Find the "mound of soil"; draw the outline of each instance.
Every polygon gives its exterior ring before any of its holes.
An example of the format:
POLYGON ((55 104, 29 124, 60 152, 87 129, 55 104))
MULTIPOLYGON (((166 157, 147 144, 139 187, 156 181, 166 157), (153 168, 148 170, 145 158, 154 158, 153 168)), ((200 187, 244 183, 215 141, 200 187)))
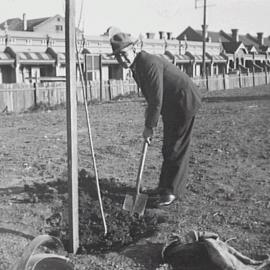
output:
MULTIPOLYGON (((85 254, 90 253, 94 254, 103 253, 107 251, 117 251, 130 244, 134 243, 142 238, 153 234, 161 220, 156 214, 152 214, 151 211, 146 211, 144 215, 140 217, 136 213, 133 215, 129 212, 122 209, 122 205, 126 191, 128 194, 135 193, 131 189, 124 185, 116 182, 115 178, 107 179, 100 179, 100 187, 102 191, 102 199, 106 222, 108 229, 106 236, 104 234, 104 226, 102 221, 100 205, 98 200, 95 177, 88 174, 84 169, 79 172, 79 227, 80 247, 78 253, 85 254)), ((46 233, 60 238, 66 246, 68 242, 67 212, 68 207, 67 194, 67 182, 59 179, 56 183, 38 184, 31 187, 26 185, 25 189, 32 201, 49 200, 53 201, 56 197, 61 198, 62 202, 61 206, 53 209, 54 214, 46 219, 46 233)))

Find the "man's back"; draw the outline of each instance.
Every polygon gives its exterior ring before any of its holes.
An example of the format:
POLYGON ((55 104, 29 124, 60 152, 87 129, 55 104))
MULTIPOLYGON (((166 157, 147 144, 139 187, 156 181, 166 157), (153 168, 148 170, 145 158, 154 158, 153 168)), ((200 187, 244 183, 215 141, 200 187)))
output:
POLYGON ((147 99, 152 99, 149 95, 149 87, 157 87, 156 91, 162 91, 163 95, 162 109, 161 113, 166 117, 177 111, 184 117, 189 117, 194 115, 200 107, 201 102, 201 98, 197 87, 186 73, 182 72, 178 67, 161 57, 143 51, 138 54, 136 61, 136 70, 138 74, 139 84, 143 93, 147 99), (162 87, 162 90, 157 88, 162 87))

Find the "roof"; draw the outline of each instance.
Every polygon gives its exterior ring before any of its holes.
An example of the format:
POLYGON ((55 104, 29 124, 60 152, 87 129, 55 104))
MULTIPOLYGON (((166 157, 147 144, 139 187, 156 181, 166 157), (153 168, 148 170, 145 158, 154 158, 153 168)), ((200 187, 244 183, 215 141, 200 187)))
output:
POLYGON ((46 17, 44 18, 40 18, 29 20, 27 20, 27 30, 32 31, 33 31, 33 28, 38 25, 49 19, 51 17, 46 17))
POLYGON ((22 19, 18 18, 13 18, 9 19, 0 24, 0 28, 1 30, 5 30, 5 25, 7 22, 8 28, 8 30, 15 31, 22 31, 23 29, 23 23, 22 19))
POLYGON ((270 46, 268 46, 262 45, 264 46, 260 46, 260 50, 265 53, 268 52, 270 52, 270 46))
MULTIPOLYGON (((0 24, 0 29, 5 30, 5 25, 7 22, 8 28, 8 30, 13 31, 23 31, 23 20, 20 18, 12 18, 10 19, 9 19, 0 24)), ((52 17, 45 17, 43 18, 39 18, 35 19, 27 20, 27 30, 29 31, 33 31, 33 28, 38 25, 51 18, 52 17)))
POLYGON ((245 46, 248 50, 248 52, 257 52, 257 50, 256 46, 252 45, 245 45, 245 46))
MULTIPOLYGON (((221 30, 217 32, 215 31, 207 31, 207 36, 211 42, 220 42, 222 43, 224 48, 227 53, 233 52, 238 48, 237 46, 237 42, 234 42, 233 38, 231 33, 226 33, 225 31, 221 30), (224 46, 225 43, 229 43, 225 45, 224 46)), ((247 34, 243 35, 238 35, 239 41, 249 48, 255 47, 258 52, 260 50, 264 52, 270 47, 270 36, 263 39, 263 46, 260 46, 259 42, 256 36, 252 36, 251 34, 247 34)), ((180 34, 177 37, 178 40, 183 40, 187 39, 189 41, 202 41, 203 37, 202 32, 202 30, 196 30, 189 26, 180 34)))
POLYGON ((245 34, 247 35, 239 35, 239 40, 243 42, 246 45, 252 45, 256 47, 258 47, 259 44, 257 38, 249 34, 245 34))
MULTIPOLYGON (((222 31, 217 32, 213 31, 207 31, 207 36, 208 40, 211 40, 211 42, 226 42, 231 41, 231 39, 225 32, 221 30, 222 31)), ((202 30, 194 30, 197 32, 201 35, 202 38, 202 30)))
POLYGON ((264 44, 263 42, 264 46, 270 46, 270 36, 265 38, 264 39, 264 44))
POLYGON ((239 47, 242 43, 243 42, 222 42, 223 47, 226 53, 232 53, 236 52, 239 47))
POLYGON ((211 42, 220 42, 222 41, 221 38, 220 32, 218 32, 208 31, 207 34, 208 34, 208 38, 212 39, 211 40, 211 42))
POLYGON ((189 27, 186 28, 181 34, 176 37, 176 39, 180 40, 184 40, 186 39, 190 41, 202 41, 202 35, 198 32, 189 26, 189 27))
MULTIPOLYGON (((196 30, 189 26, 176 38, 179 40, 184 40, 186 39, 190 41, 202 41, 203 39, 203 37, 202 30, 196 30)), ((207 31, 207 35, 210 40, 211 38, 211 42, 228 42, 232 41, 232 37, 226 33, 222 30, 218 32, 214 31, 207 31)))

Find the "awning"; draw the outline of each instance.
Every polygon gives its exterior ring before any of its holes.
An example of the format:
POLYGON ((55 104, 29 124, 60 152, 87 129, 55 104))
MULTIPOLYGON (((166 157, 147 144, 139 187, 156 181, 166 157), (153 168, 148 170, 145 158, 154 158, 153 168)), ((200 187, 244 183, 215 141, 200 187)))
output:
POLYGON ((23 64, 36 64, 40 65, 49 64, 54 64, 55 62, 55 60, 50 54, 41 52, 19 52, 15 53, 17 54, 19 62, 23 64))
POLYGON ((193 60, 187 55, 175 55, 175 62, 178 63, 189 63, 193 60))
POLYGON ((9 54, 2 52, 0 52, 0 64, 3 65, 10 65, 14 63, 15 61, 16 60, 12 58, 9 54))
POLYGON ((210 55, 210 57, 211 57, 213 62, 216 63, 226 63, 227 61, 223 56, 219 55, 210 55))
POLYGON ((118 62, 113 55, 106 54, 102 54, 102 63, 105 64, 118 64, 118 62))
MULTIPOLYGON (((59 61, 61 64, 65 64, 66 60, 66 56, 65 53, 61 52, 58 52, 57 54, 59 61)), ((79 54, 81 64, 82 63, 84 63, 84 54, 79 54)), ((76 60, 78 63, 77 59, 77 55, 75 55, 76 60)))
MULTIPOLYGON (((202 62, 203 60, 203 56, 201 55, 193 55, 195 61, 198 62, 202 62)), ((209 57, 205 56, 205 62, 211 62, 211 59, 209 57)))

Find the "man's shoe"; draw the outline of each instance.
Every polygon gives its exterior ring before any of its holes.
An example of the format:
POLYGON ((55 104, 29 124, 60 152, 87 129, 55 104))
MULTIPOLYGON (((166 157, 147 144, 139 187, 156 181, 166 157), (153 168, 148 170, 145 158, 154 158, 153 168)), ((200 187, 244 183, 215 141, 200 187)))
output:
POLYGON ((173 203, 176 199, 176 196, 172 194, 167 194, 169 195, 162 195, 160 198, 159 203, 158 201, 158 206, 168 206, 173 203))

